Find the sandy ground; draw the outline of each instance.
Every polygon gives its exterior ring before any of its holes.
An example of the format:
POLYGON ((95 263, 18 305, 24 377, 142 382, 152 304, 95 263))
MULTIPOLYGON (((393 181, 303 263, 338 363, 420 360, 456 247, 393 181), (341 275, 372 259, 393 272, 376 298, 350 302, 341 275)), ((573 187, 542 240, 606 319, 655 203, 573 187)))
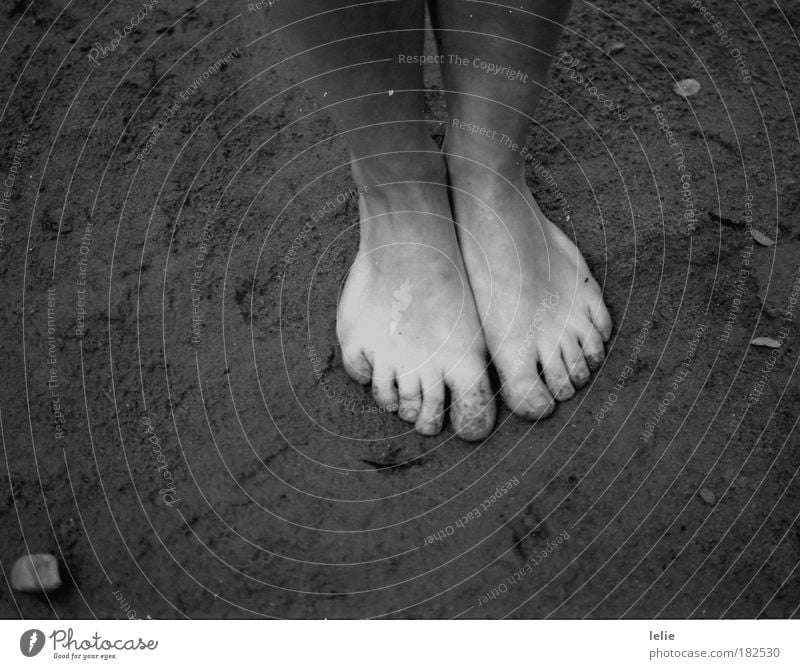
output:
MULTIPOLYGON (((268 4, 254 11, 244 2, 158 2, 115 47, 112 41, 143 5, 118 2, 107 9, 47 0, 3 5, 0 237, 2 389, 0 482, 0 617, 53 617, 654 617, 797 617, 800 603, 798 506, 798 328, 800 277, 798 47, 799 6, 783 0, 709 4, 714 21, 689 2, 577 4, 530 141, 529 181, 545 211, 576 239, 603 289, 617 325, 606 362, 589 387, 545 421, 531 426, 502 409, 494 435, 481 444, 416 436, 397 417, 376 411, 368 393, 345 377, 334 335, 336 296, 357 244, 357 213, 342 140, 300 87, 274 33, 268 4), (61 560, 64 588, 48 597, 16 593, 6 583, 12 560, 28 551, 52 552, 61 560), (687 100, 672 92, 676 79, 699 80, 701 91, 687 100), (781 348, 750 346, 759 336, 773 337, 781 348), (317 225, 309 217, 330 201, 334 205, 317 225), (619 105, 614 113, 597 100, 597 93, 619 105), (759 245, 751 229, 778 243, 759 245)), ((431 132, 441 140, 446 118, 435 70, 428 70, 431 132)))

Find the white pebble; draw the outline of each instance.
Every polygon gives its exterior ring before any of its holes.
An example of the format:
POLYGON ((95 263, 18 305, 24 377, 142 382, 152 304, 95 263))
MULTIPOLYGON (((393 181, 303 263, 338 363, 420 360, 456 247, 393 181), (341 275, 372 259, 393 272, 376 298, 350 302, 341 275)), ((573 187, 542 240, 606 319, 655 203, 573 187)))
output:
POLYGON ((13 589, 24 592, 50 592, 60 587, 62 583, 59 573, 57 558, 49 554, 29 554, 20 558, 14 563, 11 573, 11 584, 13 589))
POLYGON ((701 87, 699 81, 689 78, 687 79, 683 79, 677 82, 673 88, 673 91, 678 95, 685 97, 689 97, 698 93, 701 87))
POLYGON ((700 496, 705 503, 713 505, 716 501, 716 495, 712 491, 707 488, 703 488, 700 492, 700 496))

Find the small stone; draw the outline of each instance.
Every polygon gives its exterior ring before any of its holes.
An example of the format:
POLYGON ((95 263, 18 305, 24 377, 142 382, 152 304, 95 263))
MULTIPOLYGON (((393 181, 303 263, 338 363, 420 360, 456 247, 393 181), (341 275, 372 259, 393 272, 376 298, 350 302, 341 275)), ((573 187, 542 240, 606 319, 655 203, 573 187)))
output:
POLYGON ((776 242, 766 235, 758 230, 754 229, 751 229, 750 232, 752 238, 759 244, 763 246, 774 246, 776 242))
POLYGON ((607 55, 612 56, 624 50, 625 44, 621 42, 612 42, 607 45, 607 55))
POLYGON ((775 339, 770 337, 761 336, 755 338, 750 341, 751 345, 759 347, 777 348, 781 348, 781 342, 775 339))
POLYGON ((692 96, 699 92, 700 88, 700 83, 694 79, 689 78, 687 79, 682 79, 675 84, 673 91, 677 94, 683 97, 687 97, 692 96))
POLYGON ((14 563, 11 573, 11 584, 13 589, 22 592, 49 592, 57 589, 62 585, 57 560, 52 554, 29 554, 20 558, 14 563))
POLYGON ((707 488, 703 488, 699 493, 702 500, 708 504, 714 504, 716 501, 716 496, 712 491, 707 488))

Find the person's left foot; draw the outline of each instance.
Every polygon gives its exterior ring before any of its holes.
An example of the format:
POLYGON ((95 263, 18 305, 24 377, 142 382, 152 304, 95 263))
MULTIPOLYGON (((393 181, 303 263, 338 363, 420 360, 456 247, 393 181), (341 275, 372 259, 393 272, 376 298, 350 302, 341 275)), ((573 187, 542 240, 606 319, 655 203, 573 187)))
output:
POLYGON ((474 162, 447 156, 452 206, 463 257, 478 309, 488 348, 502 383, 502 393, 509 408, 520 416, 533 420, 549 415, 558 401, 567 400, 590 379, 590 370, 597 369, 604 357, 604 342, 610 338, 612 323, 599 286, 591 274, 579 250, 563 232, 545 217, 526 185, 523 170, 508 181, 474 162))

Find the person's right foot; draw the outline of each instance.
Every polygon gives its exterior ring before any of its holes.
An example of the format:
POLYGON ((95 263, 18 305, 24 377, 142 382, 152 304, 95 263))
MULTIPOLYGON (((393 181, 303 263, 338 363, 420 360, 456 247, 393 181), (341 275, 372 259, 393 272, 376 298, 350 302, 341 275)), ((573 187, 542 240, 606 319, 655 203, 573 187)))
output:
MULTIPOLYGON (((415 181, 390 183, 359 172, 356 162, 353 171, 358 184, 367 187, 360 200, 360 247, 342 292, 337 315, 337 330, 345 369, 352 378, 363 384, 371 382, 375 402, 386 410, 397 411, 402 419, 414 424, 419 433, 430 436, 441 431, 445 406, 445 386, 450 390, 450 420, 456 433, 465 440, 481 440, 489 434, 495 422, 495 405, 488 377, 485 345, 458 244, 447 195, 444 162, 439 157, 410 157, 409 174, 416 174, 415 181), (418 164, 436 160, 442 164, 420 178, 418 164)), ((392 172, 403 175, 402 160, 393 160, 392 172)))

